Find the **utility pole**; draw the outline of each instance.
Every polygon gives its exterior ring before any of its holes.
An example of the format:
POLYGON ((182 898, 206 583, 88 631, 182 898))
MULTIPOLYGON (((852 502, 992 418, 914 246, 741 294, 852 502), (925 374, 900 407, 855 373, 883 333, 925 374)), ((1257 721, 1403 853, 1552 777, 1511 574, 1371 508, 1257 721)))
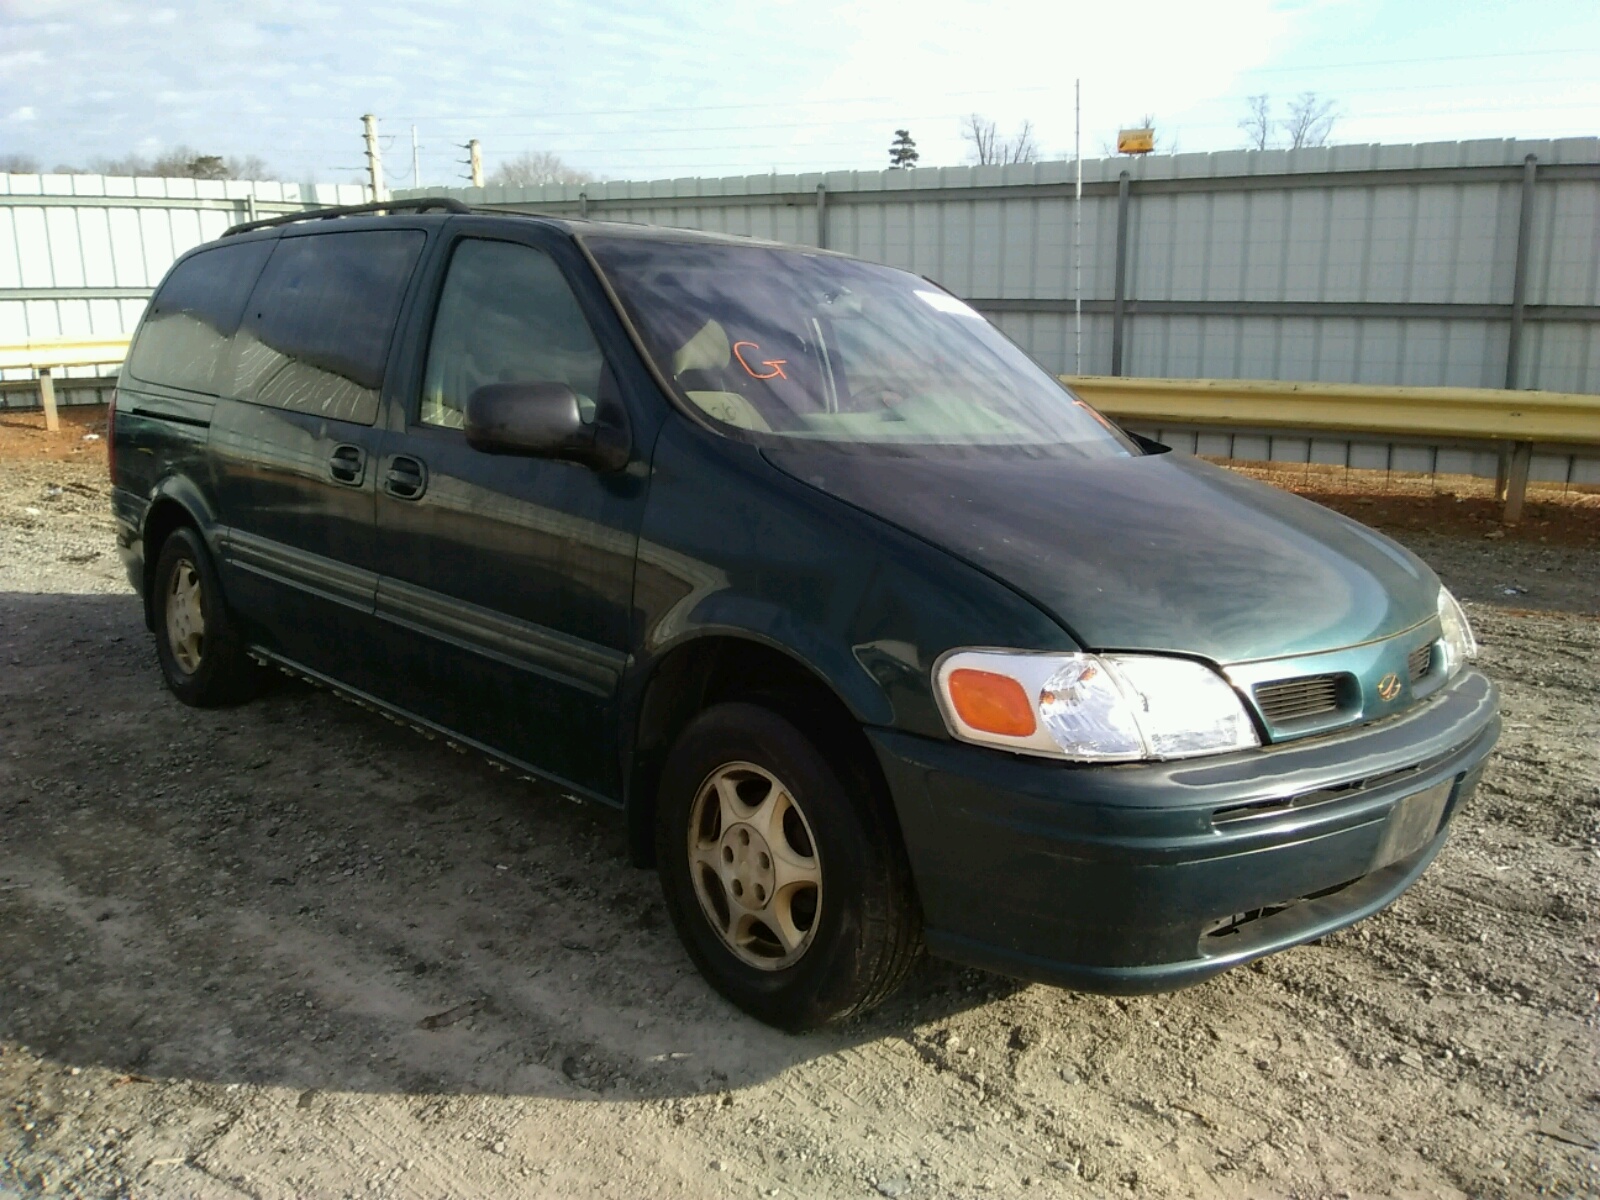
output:
POLYGON ((381 155, 377 137, 377 117, 370 113, 362 116, 371 187, 375 203, 387 198, 384 182, 381 155))
POLYGON ((1073 217, 1074 239, 1074 326, 1075 342, 1074 375, 1082 375, 1082 300, 1081 277, 1082 258, 1081 217, 1083 186, 1083 172, 1081 154, 1081 78, 1075 81, 1075 183, 1073 217))
POLYGON ((413 123, 411 127, 413 181, 413 188, 420 189, 420 169, 419 146, 417 128, 413 123))
POLYGON ((480 188, 484 186, 484 182, 479 139, 471 139, 468 144, 470 173, 472 187, 480 188))

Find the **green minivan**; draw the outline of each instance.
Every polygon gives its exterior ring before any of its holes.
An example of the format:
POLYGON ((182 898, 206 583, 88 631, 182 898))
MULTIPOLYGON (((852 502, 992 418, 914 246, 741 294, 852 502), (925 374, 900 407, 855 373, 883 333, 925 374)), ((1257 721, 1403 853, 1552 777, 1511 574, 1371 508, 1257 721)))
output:
POLYGON ((1419 559, 1353 520, 1120 430, 1043 371, 969 306, 925 278, 820 250, 679 231, 467 209, 456 201, 426 200, 317 212, 241 226, 179 258, 151 300, 118 385, 111 465, 119 541, 171 691, 190 705, 240 702, 270 666, 311 678, 562 788, 622 809, 636 862, 656 866, 682 943, 712 986, 760 1020, 799 1031, 865 1011, 899 986, 921 950, 1015 976, 1105 993, 1169 990, 1347 925, 1388 905, 1426 869, 1499 736, 1496 698, 1460 607, 1419 559))

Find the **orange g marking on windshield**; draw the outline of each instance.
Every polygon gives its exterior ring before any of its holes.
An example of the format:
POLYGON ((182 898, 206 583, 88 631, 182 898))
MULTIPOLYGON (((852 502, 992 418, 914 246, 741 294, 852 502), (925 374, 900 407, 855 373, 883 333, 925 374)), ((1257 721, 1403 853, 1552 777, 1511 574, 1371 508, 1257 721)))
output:
POLYGON ((732 349, 740 364, 751 377, 758 379, 787 378, 783 368, 788 360, 762 360, 759 365, 772 369, 765 372, 756 372, 741 352, 741 347, 750 347, 759 354, 760 348, 758 344, 750 341, 734 342, 732 349))

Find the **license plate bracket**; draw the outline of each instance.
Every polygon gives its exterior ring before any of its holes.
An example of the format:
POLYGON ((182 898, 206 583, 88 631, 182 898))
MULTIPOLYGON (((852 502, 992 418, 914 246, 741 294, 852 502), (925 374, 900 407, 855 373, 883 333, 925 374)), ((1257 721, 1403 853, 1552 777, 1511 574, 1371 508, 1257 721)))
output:
POLYGON ((1386 821, 1369 869, 1376 870, 1411 856, 1428 844, 1437 833, 1447 803, 1455 785, 1455 779, 1450 779, 1423 790, 1403 797, 1395 804, 1386 821))

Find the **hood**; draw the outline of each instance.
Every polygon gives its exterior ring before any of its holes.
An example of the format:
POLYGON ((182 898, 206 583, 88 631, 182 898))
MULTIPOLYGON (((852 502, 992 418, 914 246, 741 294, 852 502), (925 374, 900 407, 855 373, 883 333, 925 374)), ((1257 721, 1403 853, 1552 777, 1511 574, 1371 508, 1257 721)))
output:
POLYGON ((770 462, 798 480, 905 529, 1007 583, 1058 619, 1086 649, 1171 651, 1200 656, 1225 664, 1341 648, 1400 632, 1436 614, 1437 579, 1420 560, 1388 539, 1322 506, 1187 456, 1172 453, 1096 460, 1003 457, 989 454, 926 459, 786 446, 763 451, 770 462))

